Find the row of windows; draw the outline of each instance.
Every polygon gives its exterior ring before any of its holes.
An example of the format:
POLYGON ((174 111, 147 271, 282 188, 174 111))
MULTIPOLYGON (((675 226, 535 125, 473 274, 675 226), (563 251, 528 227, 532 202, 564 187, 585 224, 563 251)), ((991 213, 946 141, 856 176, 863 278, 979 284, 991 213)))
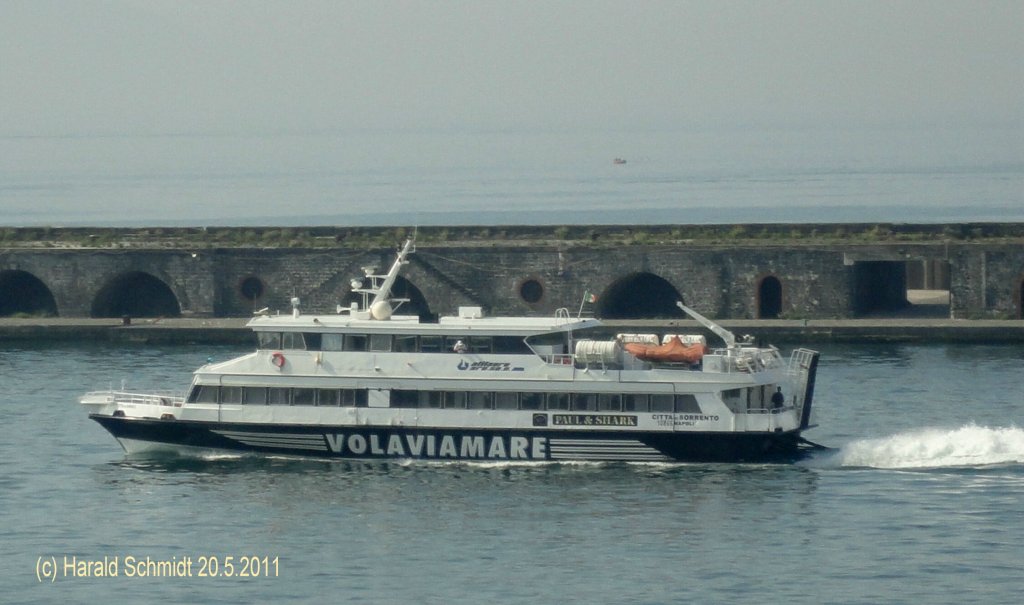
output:
POLYGON ((532 353, 521 336, 468 336, 364 334, 309 333, 287 332, 257 332, 259 349, 392 352, 459 352, 489 354, 527 354, 532 353))
POLYGON ((573 411, 604 411, 701 413, 694 395, 650 394, 567 393, 507 392, 462 392, 391 390, 391 407, 465 409, 540 410, 573 411))
POLYGON ((776 390, 777 385, 762 385, 757 387, 740 388, 727 390, 722 392, 722 397, 723 401, 732 411, 741 412, 745 412, 751 410, 762 410, 774 406, 772 398, 776 390))
POLYGON ((323 389, 301 388, 217 386, 200 385, 193 388, 188 398, 188 402, 207 403, 265 405, 306 405, 366 407, 368 399, 367 389, 323 389))
MULTIPOLYGON (((694 395, 580 393, 490 392, 390 390, 390 407, 419 408, 524 410, 662 412, 701 413, 694 395)), ((192 389, 188 399, 190 403, 261 405, 338 406, 363 407, 368 405, 368 389, 327 389, 198 385, 192 389)))

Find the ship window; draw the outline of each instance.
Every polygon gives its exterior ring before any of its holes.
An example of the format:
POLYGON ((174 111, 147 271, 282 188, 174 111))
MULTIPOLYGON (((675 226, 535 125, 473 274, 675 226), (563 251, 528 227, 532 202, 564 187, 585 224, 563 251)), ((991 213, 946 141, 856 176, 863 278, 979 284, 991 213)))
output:
POLYGON ((759 388, 747 388, 747 400, 749 409, 760 409, 764 407, 763 405, 764 401, 763 399, 764 385, 759 388))
POLYGON ((338 406, 340 403, 340 391, 335 389, 319 389, 317 392, 317 404, 321 406, 338 406))
POLYGON ((198 402, 203 403, 216 403, 218 398, 219 388, 215 386, 202 386, 199 396, 198 402))
POLYGON ((291 389, 270 387, 268 390, 268 404, 273 405, 286 405, 290 404, 291 396, 291 389))
POLYGON ((368 404, 368 395, 366 389, 343 389, 341 392, 341 404, 344 406, 353 407, 366 407, 368 404))
POLYGON ((674 408, 674 399, 673 395, 657 394, 652 394, 650 397, 650 412, 672 412, 674 408))
POLYGON ((554 333, 547 333, 531 336, 527 339, 530 347, 536 354, 545 357, 553 355, 561 355, 566 353, 567 342, 565 333, 556 332, 554 333))
POLYGON ((324 333, 321 338, 321 349, 324 351, 343 351, 344 334, 334 334, 324 333))
POLYGON ((493 349, 493 345, 492 338, 488 336, 472 336, 469 340, 470 351, 476 353, 492 353, 493 349))
POLYGON ((367 335, 357 334, 347 334, 344 343, 344 351, 367 351, 368 338, 367 335))
POLYGON ((466 392, 447 392, 445 395, 445 399, 444 404, 445 408, 449 408, 462 409, 466 407, 466 392))
POLYGON ((321 350, 322 336, 320 333, 303 333, 304 338, 307 351, 308 350, 321 350))
POLYGON ((548 393, 546 397, 547 405, 547 410, 569 410, 569 393, 548 393))
POLYGON ((261 349, 281 349, 281 334, 276 332, 257 332, 258 342, 258 347, 261 349))
POLYGON ((728 390, 722 391, 721 395, 723 402, 733 410, 738 409, 740 403, 743 399, 743 389, 730 389, 728 390))
POLYGON ((394 337, 393 350, 397 352, 417 352, 417 337, 414 335, 397 335, 394 337))
POLYGON ((391 334, 374 334, 370 336, 370 351, 375 352, 390 352, 392 349, 391 334))
POLYGON ((467 336, 449 336, 445 338, 445 343, 444 347, 446 352, 467 352, 469 351, 468 347, 471 339, 467 336))
POLYGON ((674 411, 684 413, 693 413, 700 414, 701 410, 694 395, 690 394, 681 394, 675 396, 675 406, 674 411))
POLYGON ((292 401, 293 405, 315 405, 315 390, 307 388, 297 388, 293 390, 293 397, 292 401))
POLYGON ((302 350, 306 348, 301 333, 289 332, 282 333, 282 342, 281 349, 302 350))
POLYGON ((527 354, 532 353, 521 336, 493 336, 493 352, 503 354, 527 354))
POLYGON ((421 408, 442 408, 443 394, 444 393, 436 391, 420 391, 418 399, 417 406, 421 408))
POLYGON ((242 404, 242 387, 231 387, 225 386, 220 388, 220 402, 224 404, 242 404))
POLYGON ((745 397, 742 389, 730 389, 721 392, 721 398, 724 404, 733 412, 738 412, 743 409, 745 397))
POLYGON ((495 394, 494 405, 495 409, 514 410, 518 408, 518 398, 517 393, 511 392, 497 392, 495 394))
POLYGON ((648 412, 650 411, 648 399, 648 395, 644 394, 623 394, 624 411, 643 412, 648 412))
POLYGON ((243 387, 243 403, 248 404, 265 405, 267 402, 267 389, 264 387, 243 387))
POLYGON ((413 390, 404 390, 392 389, 391 392, 390 407, 402 407, 406 408, 411 407, 416 407, 418 403, 418 392, 413 390))
POLYGON ((440 336, 432 335, 425 335, 420 337, 420 351, 426 353, 440 352, 442 347, 442 339, 440 336))
POLYGON ((543 409, 543 395, 540 393, 521 393, 521 404, 520 409, 525 410, 539 410, 543 409))
POLYGON ((190 402, 203 403, 217 403, 218 387, 214 386, 200 385, 194 388, 189 399, 190 402))
POLYGON ((469 392, 467 400, 467 407, 470 409, 491 409, 492 393, 490 392, 469 392))
POLYGON ((619 411, 622 409, 621 396, 618 394, 598 394, 598 411, 619 411))
POLYGON ((577 393, 572 396, 572 409, 580 411, 596 411, 597 407, 597 395, 592 393, 577 393))

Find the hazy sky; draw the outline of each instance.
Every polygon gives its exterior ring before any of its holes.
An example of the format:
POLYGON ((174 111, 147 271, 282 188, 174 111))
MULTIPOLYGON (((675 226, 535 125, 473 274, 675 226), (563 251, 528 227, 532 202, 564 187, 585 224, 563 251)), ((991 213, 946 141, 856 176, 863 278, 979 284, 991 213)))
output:
POLYGON ((1005 124, 1019 127, 1024 120, 1024 1, 803 1, 773 2, 531 1, 409 2, 287 1, 283 2, 0 0, 0 135, 286 132, 362 129, 504 129, 690 128, 708 125, 1005 124))

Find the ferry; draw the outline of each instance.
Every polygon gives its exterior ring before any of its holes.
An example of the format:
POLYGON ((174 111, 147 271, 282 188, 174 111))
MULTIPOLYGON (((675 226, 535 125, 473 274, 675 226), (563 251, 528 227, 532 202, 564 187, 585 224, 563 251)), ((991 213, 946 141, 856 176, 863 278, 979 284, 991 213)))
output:
POLYGON ((705 329, 696 335, 670 332, 622 333, 589 316, 562 309, 550 317, 486 317, 480 307, 460 307, 457 315, 430 322, 398 313, 405 300, 391 297, 391 288, 415 247, 412 238, 403 245, 386 275, 369 268, 351 284, 361 301, 327 314, 305 314, 295 298, 290 313, 260 313, 249 322, 259 344, 254 352, 196 369, 188 390, 178 395, 120 389, 86 393, 79 401, 90 417, 112 434, 128 454, 166 452, 189 455, 226 452, 373 460, 396 459, 577 462, 769 461, 794 459, 812 444, 801 436, 810 423, 818 352, 798 347, 785 358, 777 347, 756 345, 751 337, 740 338, 682 303, 676 303, 705 329), (708 348, 707 336, 722 340, 720 347, 708 348))

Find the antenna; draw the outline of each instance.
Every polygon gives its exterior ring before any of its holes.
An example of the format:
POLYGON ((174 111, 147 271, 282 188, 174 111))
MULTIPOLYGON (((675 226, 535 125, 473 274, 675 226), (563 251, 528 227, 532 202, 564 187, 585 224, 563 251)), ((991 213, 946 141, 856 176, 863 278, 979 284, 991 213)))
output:
POLYGON ((382 283, 378 288, 375 296, 373 300, 370 304, 371 307, 379 302, 383 302, 387 301, 391 289, 398 276, 401 266, 407 262, 405 259, 408 254, 414 251, 414 239, 408 238, 382 283))
MULTIPOLYGON (((397 279, 402 265, 407 264, 406 256, 414 251, 414 238, 409 238, 399 252, 396 259, 386 275, 375 275, 376 267, 367 266, 362 268, 365 276, 352 279, 350 283, 352 292, 361 294, 363 299, 362 311, 369 313, 369 317, 374 319, 385 320, 390 318, 393 311, 391 304, 392 300, 397 303, 407 302, 408 299, 390 299, 391 290, 397 279)), ((353 303, 350 311, 354 314, 358 309, 357 303, 353 303)), ((339 304, 338 313, 342 312, 343 308, 339 304)))

